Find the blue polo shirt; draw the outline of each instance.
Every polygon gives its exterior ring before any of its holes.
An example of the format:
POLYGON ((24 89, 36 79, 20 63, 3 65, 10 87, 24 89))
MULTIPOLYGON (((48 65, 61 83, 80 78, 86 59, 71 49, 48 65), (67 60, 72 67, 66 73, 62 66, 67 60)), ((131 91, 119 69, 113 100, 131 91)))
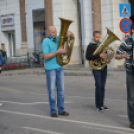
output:
POLYGON ((2 57, 0 53, 0 65, 4 64, 3 63, 2 57))
MULTIPOLYGON (((42 45, 42 49, 43 55, 45 54, 52 53, 56 51, 57 51, 58 47, 59 36, 55 37, 57 38, 51 38, 49 35, 49 38, 45 38, 43 41, 42 45)), ((47 60, 44 60, 45 65, 45 69, 48 70, 57 69, 58 68, 62 68, 62 66, 57 63, 56 56, 52 58, 47 60)))

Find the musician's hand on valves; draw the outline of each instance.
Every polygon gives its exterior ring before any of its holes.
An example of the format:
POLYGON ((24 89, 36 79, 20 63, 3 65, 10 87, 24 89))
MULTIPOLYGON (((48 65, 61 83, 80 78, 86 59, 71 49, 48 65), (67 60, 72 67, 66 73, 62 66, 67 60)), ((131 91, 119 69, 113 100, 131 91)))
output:
POLYGON ((126 54, 122 54, 124 55, 121 55, 121 57, 126 59, 127 55, 126 54))
POLYGON ((57 50, 58 54, 66 54, 67 52, 67 50, 62 47, 61 47, 57 50))
POLYGON ((122 58, 126 58, 124 59, 128 60, 130 59, 130 56, 125 54, 124 55, 123 53, 122 58))
POLYGON ((128 55, 126 55, 125 59, 128 60, 130 59, 130 56, 128 55))
POLYGON ((107 55, 105 53, 101 53, 100 56, 100 58, 105 59, 107 59, 107 55))

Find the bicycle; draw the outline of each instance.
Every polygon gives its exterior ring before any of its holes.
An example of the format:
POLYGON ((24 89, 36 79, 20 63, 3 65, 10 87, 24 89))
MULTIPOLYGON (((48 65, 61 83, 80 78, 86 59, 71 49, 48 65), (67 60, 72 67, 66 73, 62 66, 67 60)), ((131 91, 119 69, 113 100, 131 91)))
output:
POLYGON ((36 50, 33 52, 32 53, 33 56, 28 58, 30 59, 30 62, 31 64, 35 66, 44 66, 44 60, 42 52, 40 52, 37 50, 36 50))

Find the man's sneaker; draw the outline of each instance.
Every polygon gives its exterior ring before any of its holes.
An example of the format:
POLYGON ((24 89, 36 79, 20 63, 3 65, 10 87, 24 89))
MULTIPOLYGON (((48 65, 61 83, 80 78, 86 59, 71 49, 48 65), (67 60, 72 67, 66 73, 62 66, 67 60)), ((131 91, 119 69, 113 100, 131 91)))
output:
POLYGON ((68 113, 65 111, 59 114, 60 115, 65 116, 69 116, 69 113, 68 113))
POLYGON ((57 113, 53 113, 52 115, 51 113, 51 117, 58 117, 57 113))
POLYGON ((109 108, 105 106, 100 107, 105 110, 109 110, 109 108))
POLYGON ((3 106, 3 103, 0 103, 0 106, 3 106))
POLYGON ((97 111, 101 111, 103 109, 100 107, 95 110, 97 111))

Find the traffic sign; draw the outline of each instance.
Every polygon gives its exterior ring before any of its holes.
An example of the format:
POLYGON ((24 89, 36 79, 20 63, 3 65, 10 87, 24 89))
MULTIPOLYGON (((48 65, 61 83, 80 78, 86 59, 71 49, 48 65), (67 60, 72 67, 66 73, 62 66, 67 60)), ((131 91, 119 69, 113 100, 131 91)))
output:
POLYGON ((120 17, 131 17, 131 5, 128 3, 122 3, 120 4, 119 5, 120 13, 120 17))
POLYGON ((131 28, 132 22, 130 19, 126 18, 125 18, 121 20, 120 23, 120 29, 123 33, 127 33, 131 32, 131 28))

